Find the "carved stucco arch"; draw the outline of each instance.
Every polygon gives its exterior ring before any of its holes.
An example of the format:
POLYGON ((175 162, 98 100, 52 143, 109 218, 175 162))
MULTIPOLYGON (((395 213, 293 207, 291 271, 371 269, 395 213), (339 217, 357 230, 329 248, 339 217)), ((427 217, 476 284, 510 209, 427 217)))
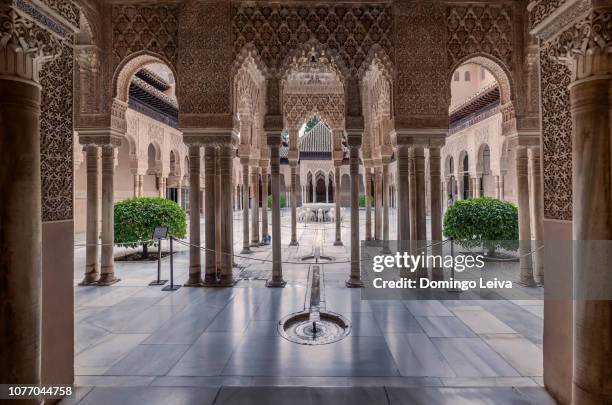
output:
POLYGON ((295 62, 299 60, 302 56, 313 53, 317 56, 321 57, 325 57, 329 59, 329 66, 339 77, 344 84, 351 76, 351 72, 345 64, 342 57, 334 50, 327 45, 320 42, 316 38, 312 38, 305 43, 300 44, 289 52, 275 73, 278 78, 284 79, 295 66, 295 62))
POLYGON ((484 174, 484 153, 485 147, 488 148, 489 152, 489 169, 490 171, 491 167, 492 150, 488 142, 484 141, 480 143, 479 143, 477 147, 476 173, 480 174, 484 174))

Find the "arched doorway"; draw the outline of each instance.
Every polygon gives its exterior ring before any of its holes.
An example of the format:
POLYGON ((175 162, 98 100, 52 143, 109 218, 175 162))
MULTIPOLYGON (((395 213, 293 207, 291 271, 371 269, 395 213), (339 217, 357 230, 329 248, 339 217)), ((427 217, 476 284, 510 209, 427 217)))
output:
POLYGON ((319 177, 316 182, 316 192, 315 190, 316 196, 316 201, 317 203, 322 202, 327 202, 326 199, 326 186, 325 181, 323 178, 319 177))

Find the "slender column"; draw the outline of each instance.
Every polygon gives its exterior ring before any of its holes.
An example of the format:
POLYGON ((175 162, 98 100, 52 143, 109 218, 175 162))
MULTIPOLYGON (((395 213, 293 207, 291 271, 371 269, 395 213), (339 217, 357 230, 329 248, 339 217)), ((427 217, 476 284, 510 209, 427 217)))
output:
POLYGON ((382 240, 382 199, 383 201, 382 194, 383 194, 382 189, 383 184, 382 173, 382 167, 377 165, 374 169, 375 175, 375 240, 379 241, 382 240))
MULTIPOLYGON (((207 145, 204 149, 204 160, 205 164, 204 171, 204 201, 205 223, 205 273, 203 283, 206 286, 213 286, 217 284, 217 271, 218 267, 217 258, 217 226, 220 219, 217 214, 217 196, 218 192, 216 188, 217 172, 217 151, 215 145, 207 145)), ((198 167, 198 190, 199 188, 200 170, 198 167)), ((193 207, 193 197, 191 203, 193 207)), ((194 160, 190 157, 190 161, 194 160)))
POLYGON ((360 248, 359 225, 359 207, 358 203, 359 195, 359 166, 360 164, 359 149, 361 145, 361 134, 349 134, 350 164, 351 194, 351 261, 350 278, 346 281, 346 286, 350 288, 359 288, 363 287, 363 283, 361 279, 360 262, 360 248))
POLYGON ((262 190, 262 206, 261 210, 262 222, 262 244, 267 244, 267 239, 269 234, 268 223, 268 162, 263 166, 261 166, 262 190))
POLYGON ((415 163, 415 174, 416 202, 415 206, 417 240, 422 241, 427 241, 426 228, 426 223, 425 178, 425 161, 424 150, 421 146, 414 149, 415 163))
POLYGON ((99 254, 99 225, 98 216, 99 196, 98 187, 99 165, 99 147, 95 145, 87 145, 86 150, 87 180, 87 204, 86 213, 87 217, 86 228, 86 248, 85 275, 80 285, 89 285, 97 282, 99 278, 99 268, 98 264, 99 254))
POLYGON ((534 251, 533 255, 534 273, 534 281, 540 285, 544 285, 544 267, 543 252, 540 248, 543 238, 543 202, 540 157, 540 150, 537 146, 530 149, 530 162, 529 160, 531 178, 529 183, 531 188, 530 192, 531 212, 531 216, 533 224, 533 233, 535 241, 532 245, 534 251))
POLYGON ((252 253, 250 248, 249 221, 249 172, 248 158, 241 158, 242 168, 242 202, 243 216, 242 220, 243 230, 243 248, 240 254, 248 254, 252 253))
POLYGON ((144 195, 144 175, 138 175, 138 195, 139 197, 143 197, 144 195))
MULTIPOLYGON (((189 174, 190 188, 189 197, 190 209, 189 216, 190 222, 189 226, 190 240, 191 245, 189 249, 190 254, 189 271, 189 278, 185 286, 202 286, 201 270, 200 241, 200 169, 201 153, 199 145, 189 145, 189 174)), ((206 220, 206 231, 211 226, 206 220)), ((208 181, 208 169, 207 171, 207 183, 208 181)), ((207 245, 208 243, 208 232, 207 233, 207 245)), ((208 198, 208 189, 207 191, 207 200, 208 198)))
MULTIPOLYGON (((574 293, 573 398, 572 403, 578 405, 612 404, 612 388, 610 378, 610 366, 612 362, 611 340, 612 334, 612 301, 609 297, 612 290, 612 273, 609 268, 612 261, 612 250, 604 248, 612 238, 612 204, 611 153, 611 120, 610 115, 612 104, 609 93, 612 81, 609 76, 587 77, 570 85, 570 100, 573 122, 573 238, 574 242, 573 267, 574 293)), ((609 66, 610 57, 602 54, 597 54, 579 66, 585 70, 601 66, 609 66), (607 57, 608 65, 604 63, 607 57)))
POLYGON ((327 177, 327 175, 325 180, 326 194, 326 203, 329 203, 329 181, 327 177))
POLYGON ((287 284, 283 279, 282 273, 281 254, 281 237, 280 214, 280 169, 279 148, 281 141, 280 134, 267 134, 267 142, 270 149, 271 180, 272 196, 272 245, 273 255, 272 280, 268 281, 267 286, 275 288, 283 287, 287 284))
POLYGON ((114 145, 102 145, 102 238, 101 273, 98 285, 110 285, 120 281, 115 277, 114 270, 114 145))
POLYGON ((505 193, 504 189, 505 185, 505 177, 503 173, 499 176, 499 199, 503 200, 505 197, 505 193))
POLYGON ((463 191, 464 187, 463 182, 464 178, 462 173, 460 173, 457 177, 457 200, 461 200, 464 199, 463 191))
POLYGON ((181 208, 182 206, 182 189, 180 183, 179 184, 176 189, 177 191, 177 203, 181 208))
POLYGON ((411 147, 409 151, 409 208, 410 232, 410 240, 418 240, 417 228, 416 195, 417 193, 415 169, 415 148, 411 147))
MULTIPOLYGON (((22 78, 14 81, 3 75, 0 81, 0 109, 3 117, 0 121, 0 160, 4 168, 0 171, 0 188, 2 195, 0 206, 0 243, 2 250, 0 257, 0 307, 2 311, 0 318, 0 334, 2 342, 0 346, 0 384, 41 384, 41 308, 42 303, 41 276, 41 177, 40 154, 40 88, 35 82, 29 82, 22 78)), ((12 54, 15 59, 28 59, 32 70, 32 61, 26 52, 16 52, 1 46, 2 55, 12 54)), ((2 59, 2 71, 9 64, 2 59)), ((25 403, 32 404, 40 402, 33 400, 25 403)), ((28 69, 27 60, 22 68, 28 69)))
MULTIPOLYGON (((441 183, 441 163, 440 148, 429 148, 429 164, 431 207, 431 230, 432 254, 442 256, 442 247, 440 244, 442 240, 442 196, 440 195, 441 183)), ((443 278, 443 273, 441 268, 432 268, 432 278, 439 280, 443 278)))
POLYGON ((403 241, 410 240, 410 173, 410 156, 409 147, 406 145, 398 145, 398 161, 397 159, 398 174, 398 240, 403 241))
POLYGON ((336 213, 335 224, 335 239, 334 246, 342 246, 343 244, 341 236, 342 212, 341 201, 341 189, 340 185, 341 173, 341 169, 342 161, 334 161, 334 176, 336 187, 334 188, 335 196, 335 209, 336 213))
POLYGON ((139 192, 138 185, 139 175, 137 174, 133 174, 133 196, 134 198, 138 197, 138 190, 139 192))
MULTIPOLYGON (((448 208, 449 188, 449 183, 450 182, 445 179, 442 183, 442 194, 441 199, 442 197, 442 206, 448 208)), ((432 208, 433 210, 433 206, 432 204, 432 208)))
POLYGON ((365 202, 366 207, 365 208, 366 213, 365 238, 367 240, 372 240, 372 232, 371 209, 371 182, 372 178, 371 169, 368 167, 366 167, 365 170, 366 191, 365 202))
POLYGON ((519 228, 519 243, 520 265, 520 283, 526 286, 535 286, 533 273, 532 256, 530 253, 531 249, 530 209, 529 196, 528 171, 528 162, 527 149, 523 147, 518 147, 516 151, 516 163, 518 198, 519 228))
POLYGON ((215 222, 215 239, 214 250, 216 254, 216 260, 217 276, 219 276, 219 272, 221 268, 221 263, 222 255, 220 247, 221 245, 222 232, 221 223, 222 208, 221 191, 221 183, 219 161, 219 156, 218 151, 219 150, 215 149, 216 153, 216 158, 214 191, 215 205, 215 213, 216 217, 215 222))
POLYGON ((165 189, 166 191, 165 181, 166 183, 166 178, 162 176, 160 176, 158 182, 159 180, 159 185, 158 194, 159 198, 165 198, 166 194, 165 189))
POLYGON ((290 161, 291 179, 291 237, 290 246, 298 246, 297 235, 297 220, 296 216, 297 198, 296 194, 297 180, 297 161, 290 161))
POLYGON ((253 166, 251 169, 251 173, 252 200, 252 219, 251 232, 252 236, 251 241, 252 246, 259 246, 259 175, 257 166, 253 166))
POLYGON ((232 272, 233 264, 232 250, 233 242, 233 221, 231 187, 232 189, 232 165, 235 154, 235 149, 233 145, 229 144, 224 144, 219 147, 218 165, 220 181, 220 189, 219 191, 221 203, 221 214, 220 218, 221 236, 219 246, 218 246, 221 253, 221 266, 219 272, 219 285, 226 287, 233 286, 235 283, 232 272))
POLYGON ((382 167, 382 192, 383 214, 383 219, 382 224, 383 230, 382 235, 384 241, 389 241, 389 182, 389 167, 388 163, 384 163, 382 167))

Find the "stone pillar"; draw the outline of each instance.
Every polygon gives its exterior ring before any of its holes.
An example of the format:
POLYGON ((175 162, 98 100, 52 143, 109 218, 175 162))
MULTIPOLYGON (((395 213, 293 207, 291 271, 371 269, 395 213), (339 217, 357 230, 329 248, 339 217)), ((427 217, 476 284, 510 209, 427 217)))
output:
MULTIPOLYGON (((573 404, 580 405, 612 404, 612 387, 610 377, 610 369, 612 362, 611 340, 612 334, 612 300, 608 300, 612 289, 612 274, 609 269, 612 262, 612 250, 601 248, 606 241, 612 240, 612 213, 611 144, 611 103, 610 95, 611 81, 609 75, 587 77, 570 85, 570 101, 573 123, 573 239, 579 245, 574 248, 573 261, 575 299, 574 304, 573 385, 573 404)), ((586 60, 581 62, 580 67, 585 70, 605 67, 610 73, 610 56, 596 53, 592 57, 584 56, 586 60)), ((609 42, 604 49, 609 49, 609 42)))
POLYGON ((221 236, 217 248, 221 253, 221 265, 219 271, 219 285, 225 287, 230 287, 235 284, 232 273, 233 265, 233 219, 231 190, 232 186, 232 166, 235 155, 235 147, 231 144, 223 144, 219 147, 218 154, 218 165, 220 181, 220 189, 218 190, 221 208, 220 222, 221 236))
POLYGON ((241 158, 242 168, 242 202, 243 216, 242 220, 243 224, 243 248, 240 254, 248 254, 252 253, 250 246, 249 218, 249 170, 248 157, 241 158))
POLYGON ((350 154, 351 203, 351 257, 350 278, 346 281, 346 286, 350 288, 359 288, 363 287, 363 283, 361 279, 360 262, 360 248, 359 225, 359 172, 360 160, 359 151, 361 144, 361 134, 349 133, 348 139, 350 154))
POLYGON ((268 281, 267 286, 274 288, 283 288, 286 284, 282 275, 281 235, 280 212, 280 166, 279 149, 281 141, 280 133, 276 134, 267 134, 267 143, 270 149, 271 182, 272 194, 272 249, 273 253, 272 280, 268 281))
POLYGON ((366 191, 365 206, 366 204, 365 211, 366 216, 365 233, 365 240, 372 240, 372 232, 371 209, 371 195, 372 189, 371 185, 372 175, 370 167, 365 167, 365 179, 366 185, 365 189, 366 191))
POLYGON ((138 185, 139 175, 137 174, 133 174, 133 197, 135 198, 139 196, 138 193, 139 189, 138 185))
POLYGON ((477 176, 472 178, 472 197, 475 198, 479 198, 480 196, 480 177, 477 176))
POLYGON ((87 202, 86 213, 87 217, 86 226, 86 248, 85 275, 80 285, 89 285, 97 282, 99 278, 99 268, 98 264, 99 254, 99 223, 98 218, 99 196, 98 184, 99 168, 99 147, 95 145, 86 145, 87 186, 87 202))
MULTIPOLYGON (((190 221, 189 228, 191 246, 189 248, 190 255, 189 268, 189 277, 184 286, 202 287, 201 268, 200 239, 200 174, 201 156, 200 145, 189 145, 189 175, 190 187, 189 198, 190 208, 189 217, 190 221)), ((207 232, 210 225, 206 220, 206 226, 207 232)), ((207 182, 208 180, 208 169, 207 171, 207 182)), ((207 234, 207 245, 208 243, 208 232, 207 234)), ((207 200, 208 198, 208 189, 207 191, 207 200)))
MULTIPOLYGON (((204 151, 204 189, 205 237, 205 273, 203 282, 199 277, 199 285, 209 286, 213 286, 217 285, 217 271, 218 267, 217 258, 217 229, 220 219, 217 213, 217 198, 218 190, 216 189, 217 177, 217 150, 214 145, 210 144, 205 146, 204 151)), ((198 189, 200 188, 199 179, 200 168, 198 166, 198 189)), ((190 204, 194 204, 192 196, 190 204)), ((190 161, 194 160, 190 156, 190 161)), ((200 240, 198 235, 198 245, 200 240)), ((191 178, 190 183, 194 180, 191 178)))
POLYGON ((409 146, 400 144, 398 147, 398 156, 397 160, 398 174, 398 230, 398 240, 403 241, 407 241, 411 239, 410 230, 410 175, 410 155, 409 146))
POLYGON ((113 284, 120 280, 115 277, 114 270, 114 166, 114 153, 115 145, 102 145, 102 216, 101 220, 102 224, 101 242, 102 240, 101 259, 101 275, 98 284, 106 286, 113 284))
POLYGON ((177 203, 181 208, 182 206, 182 189, 180 183, 179 183, 176 189, 177 191, 177 203))
POLYGON ((334 189, 335 195, 335 209, 336 213, 335 226, 335 237, 334 246, 342 246, 343 244, 341 234, 342 215, 341 198, 341 189, 340 185, 341 177, 341 171, 342 161, 334 161, 334 179, 336 186, 334 189))
POLYGON ((251 166, 251 177, 252 199, 252 214, 251 235, 252 233, 251 242, 252 246, 259 246, 259 171, 257 166, 251 166))
POLYGON ((543 234, 543 205, 542 182, 540 159, 540 150, 538 146, 530 149, 529 161, 531 178, 529 183, 530 187, 531 216, 535 243, 532 243, 534 272, 534 281, 540 285, 544 285, 544 266, 543 251, 539 248, 542 246, 543 234))
POLYGON ((464 187, 463 182, 464 179, 463 174, 461 174, 457 176, 457 200, 461 200, 464 199, 463 190, 464 187))
POLYGON ((327 176, 326 176, 325 180, 326 196, 326 203, 329 203, 329 180, 327 176))
MULTIPOLYGON (((431 207, 431 232, 432 254, 442 256, 442 245, 440 244, 442 240, 442 196, 440 195, 441 185, 441 163, 440 148, 429 147, 429 164, 431 207)), ((441 268, 432 268, 432 278, 436 280, 443 280, 443 273, 441 268)))
POLYGON ((267 244, 267 239, 269 234, 268 223, 268 162, 266 161, 261 167, 262 189, 262 207, 261 211, 262 223, 262 234, 261 232, 262 240, 262 244, 267 244))
POLYGON ((418 240, 417 227, 416 197, 417 191, 416 183, 415 166, 415 148, 411 147, 409 150, 409 215, 408 217, 410 221, 410 240, 418 240))
POLYGON ((138 197, 143 197, 144 195, 144 175, 139 175, 138 178, 138 197))
POLYGON ((415 240, 422 241, 427 241, 426 228, 426 208, 425 163, 424 149, 421 147, 414 148, 415 176, 416 202, 415 206, 416 226, 416 236, 415 240))
POLYGON ((382 232, 382 222, 383 218, 382 209, 383 197, 382 199, 383 191, 382 166, 375 166, 374 170, 375 176, 375 240, 379 241, 383 239, 382 232))
POLYGON ((215 205, 215 241, 214 250, 216 254, 216 260, 217 276, 219 276, 219 271, 221 267, 221 263, 222 255, 220 247, 222 235, 221 221, 222 211, 221 186, 221 182, 219 162, 219 155, 216 147, 216 158, 214 191, 215 205))
POLYGON ((290 178, 291 186, 291 237, 290 246, 298 246, 297 235, 297 220, 296 216, 297 200, 296 190, 297 184, 297 161, 290 161, 291 179, 290 178))
POLYGON ((519 146, 516 151, 516 162, 518 201, 519 227, 519 243, 520 265, 520 283, 526 286, 532 287, 535 286, 533 273, 532 256, 530 253, 531 249, 530 209, 529 193, 528 170, 528 157, 526 148, 519 146))
POLYGON ((166 196, 166 177, 160 176, 159 175, 158 180, 159 184, 157 185, 159 186, 158 193, 159 198, 165 198, 166 196))
POLYGON ((383 163, 382 170, 382 190, 383 216, 382 226, 383 230, 382 235, 383 240, 387 242, 389 241, 389 191, 389 163, 383 163))

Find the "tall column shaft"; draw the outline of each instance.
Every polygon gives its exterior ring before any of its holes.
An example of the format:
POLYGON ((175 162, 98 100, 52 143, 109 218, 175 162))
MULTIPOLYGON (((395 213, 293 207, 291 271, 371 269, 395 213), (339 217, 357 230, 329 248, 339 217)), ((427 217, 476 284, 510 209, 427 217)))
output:
POLYGON ((219 161, 219 156, 217 148, 215 147, 216 158, 215 159, 215 177, 214 188, 215 210, 215 231, 214 248, 216 260, 217 276, 219 276, 219 272, 221 268, 222 253, 220 248, 221 244, 222 233, 221 222, 222 210, 221 187, 221 183, 219 161))
MULTIPOLYGON (((201 270, 200 237, 200 169, 201 153, 199 145, 189 145, 189 173, 190 189, 189 196, 190 210, 189 215, 190 223, 189 225, 190 237, 189 260, 189 278, 185 285, 188 286, 198 286, 202 285, 201 270)), ((208 231, 209 225, 207 220, 206 225, 208 231)), ((208 243, 208 232, 207 234, 207 245, 208 243)))
POLYGON ((540 248, 543 238, 543 203, 542 184, 540 162, 540 151, 537 147, 531 149, 529 158, 530 172, 531 178, 529 183, 531 188, 530 192, 531 210, 531 216, 533 227, 533 233, 535 241, 532 245, 533 250, 534 280, 538 285, 543 285, 544 281, 544 267, 543 252, 540 248))
POLYGON ((366 216, 365 233, 365 240, 372 240, 372 229, 371 206, 371 194, 372 190, 371 183, 372 177, 371 170, 368 166, 365 169, 366 194, 365 199, 365 212, 366 216))
POLYGON ((335 162, 334 173, 334 178, 336 187, 334 188, 335 196, 335 210, 336 214, 335 223, 335 239, 334 246, 343 246, 341 232, 342 217, 341 196, 341 189, 340 185, 341 177, 341 161, 338 162, 335 162))
POLYGON ((242 202, 243 216, 242 220, 243 230, 243 248, 241 252, 242 254, 246 254, 251 253, 250 244, 249 219, 249 167, 248 163, 242 162, 242 180, 243 184, 242 189, 242 202))
POLYGON ((398 237, 397 240, 404 241, 410 240, 410 167, 409 147, 405 145, 400 145, 398 148, 398 158, 397 162, 398 172, 398 237))
POLYGON ((133 177, 133 196, 134 198, 138 197, 138 190, 139 192, 138 184, 139 176, 138 174, 134 174, 133 177))
POLYGON ((350 277, 346 284, 348 288, 359 288, 364 286, 361 280, 360 261, 360 248, 359 225, 359 166, 360 162, 359 153, 360 137, 358 146, 351 142, 357 142, 350 139, 352 135, 349 135, 350 161, 351 198, 351 258, 350 277))
MULTIPOLYGON (((441 184, 441 157, 439 148, 429 148, 429 164, 431 207, 431 230, 432 254, 442 256, 442 245, 440 244, 442 240, 442 205, 441 184)), ((437 280, 443 279, 442 268, 432 268, 432 277, 437 280)))
POLYGON ((414 149, 415 155, 415 176, 416 198, 415 212, 416 218, 416 228, 417 236, 416 240, 423 241, 427 241, 426 226, 426 202, 425 197, 426 193, 425 178, 425 160, 424 149, 420 147, 414 149))
MULTIPOLYGON (((573 122, 573 241, 582 245, 574 249, 573 260, 574 278, 574 292, 577 296, 574 303, 573 388, 573 404, 580 405, 612 404, 612 385, 610 379, 610 366, 612 362, 611 340, 612 334, 612 300, 595 300, 589 297, 609 297, 612 290, 612 273, 609 268, 612 261, 612 250, 593 247, 586 244, 602 243, 597 241, 612 240, 612 197, 611 124, 610 75, 602 79, 586 79, 570 85, 570 100, 573 122)), ((601 62, 606 57, 601 55, 601 62)))
POLYGON ((138 197, 143 197, 144 195, 144 175, 139 175, 138 178, 138 197))
POLYGON ((520 147, 516 151, 516 163, 518 198, 519 230, 520 276, 520 282, 527 286, 535 286, 533 272, 532 255, 530 254, 531 248, 530 208, 529 193, 528 170, 528 157, 526 148, 520 147))
POLYGON ((291 237, 290 246, 298 246, 297 235, 297 217, 296 219, 297 211, 297 197, 296 193, 297 181, 297 162, 290 162, 291 178, 291 237))
POLYGON ((99 254, 99 223, 98 218, 99 196, 98 182, 99 172, 99 147, 95 145, 87 145, 86 150, 87 180, 86 235, 86 245, 85 275, 81 285, 87 285, 97 282, 99 278, 99 268, 98 264, 99 254))
POLYGON ((233 219, 231 190, 232 186, 232 165, 235 154, 235 148, 230 144, 222 144, 219 149, 218 154, 220 185, 221 214, 220 219, 221 235, 220 242, 218 247, 221 252, 221 264, 219 278, 220 285, 225 286, 233 286, 234 283, 232 271, 233 267, 233 252, 232 248, 233 244, 233 219))
POLYGON ((252 198, 252 216, 251 235, 252 233, 251 241, 252 245, 259 245, 259 175, 257 166, 253 166, 251 169, 251 184, 253 197, 252 198))
POLYGON ((416 185, 415 162, 415 148, 413 147, 409 149, 409 194, 408 192, 409 200, 409 216, 408 216, 410 223, 410 240, 418 240, 417 227, 417 209, 416 205, 417 203, 416 199, 417 189, 416 185))
POLYGON ((114 146, 105 144, 102 148, 102 224, 101 275, 98 283, 101 285, 109 285, 115 283, 120 280, 115 277, 114 268, 114 146))
POLYGON ((375 240, 382 240, 383 236, 382 234, 383 206, 383 190, 382 192, 383 184, 382 167, 378 166, 374 168, 375 178, 375 240))
POLYGON ((383 164, 382 169, 382 192, 383 214, 383 218, 382 225, 383 229, 382 236, 384 241, 389 241, 389 226, 390 228, 389 219, 389 164, 383 164))
POLYGON ((182 206, 182 189, 180 183, 179 184, 176 189, 177 191, 177 203, 181 208, 182 206))
POLYGON ((267 240, 269 234, 268 223, 268 170, 267 166, 263 167, 262 165, 261 169, 262 189, 261 195, 262 194, 261 214, 262 220, 262 230, 261 237, 263 243, 267 240))
MULTIPOLYGON (((221 219, 216 215, 217 211, 217 194, 219 193, 216 188, 217 178, 217 151, 215 145, 207 145, 204 149, 204 160, 205 164, 204 171, 204 190, 205 234, 205 273, 203 283, 207 286, 211 286, 217 284, 217 272, 218 268, 217 263, 217 224, 221 219)), ((198 168, 198 179, 200 179, 199 170, 198 168)))
MULTIPOLYGON (((41 237, 41 180, 40 157, 40 88, 33 83, 0 79, 0 110, 4 119, 0 119, 0 136, 2 144, 0 148, 0 160, 4 168, 0 171, 0 188, 2 195, 0 206, 0 239, 3 252, 0 256, 0 266, 2 277, 0 284, 0 307, 2 311, 0 318, 0 334, 2 341, 0 348, 0 384, 40 384, 41 360, 41 237)), ((38 403, 30 400, 29 404, 38 403)))
POLYGON ((282 273, 281 236, 280 213, 280 160, 279 156, 280 134, 278 135, 268 136, 267 142, 270 147, 270 153, 272 200, 272 245, 273 255, 272 278, 268 283, 268 287, 284 287, 286 283, 283 279, 282 273))

